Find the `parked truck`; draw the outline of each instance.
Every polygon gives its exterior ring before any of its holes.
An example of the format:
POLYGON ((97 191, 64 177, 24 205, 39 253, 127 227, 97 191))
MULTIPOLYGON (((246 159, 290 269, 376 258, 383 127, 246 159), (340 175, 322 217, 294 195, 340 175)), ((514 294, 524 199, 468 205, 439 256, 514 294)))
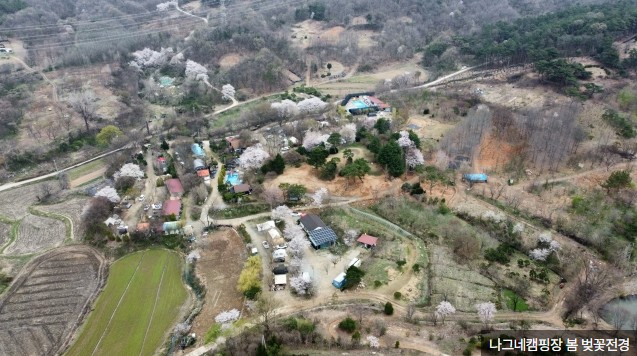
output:
POLYGON ((461 180, 471 183, 471 184, 476 183, 487 183, 488 181, 488 177, 486 174, 482 173, 473 173, 469 174, 464 174, 461 180))

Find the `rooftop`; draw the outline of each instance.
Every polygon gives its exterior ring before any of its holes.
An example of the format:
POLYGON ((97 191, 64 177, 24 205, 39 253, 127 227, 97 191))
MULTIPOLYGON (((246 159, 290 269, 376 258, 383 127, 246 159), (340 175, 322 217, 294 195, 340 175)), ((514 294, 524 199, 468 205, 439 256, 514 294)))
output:
POLYGON ((176 216, 180 216, 181 205, 181 201, 179 200, 168 200, 164 202, 162 210, 163 215, 166 216, 173 214, 176 216))
POLYGON ((251 186, 248 184, 238 184, 240 185, 235 185, 231 188, 233 189, 234 193, 245 193, 250 191, 251 190, 251 186))
POLYGON ((357 240, 357 242, 363 243, 363 244, 372 246, 376 246, 378 241, 378 238, 366 234, 362 234, 357 240))
POLYGON ((165 185, 170 193, 173 194, 180 194, 184 192, 183 186, 182 185, 179 179, 175 178, 173 179, 169 179, 165 181, 165 185))
POLYGON ((306 231, 312 231, 318 229, 327 227, 327 226, 317 215, 311 214, 307 214, 303 216, 299 220, 301 224, 302 224, 306 231))
POLYGON ((327 243, 332 243, 336 242, 338 238, 335 232, 329 227, 319 229, 315 230, 309 232, 309 238, 313 246, 317 247, 323 245, 327 243))

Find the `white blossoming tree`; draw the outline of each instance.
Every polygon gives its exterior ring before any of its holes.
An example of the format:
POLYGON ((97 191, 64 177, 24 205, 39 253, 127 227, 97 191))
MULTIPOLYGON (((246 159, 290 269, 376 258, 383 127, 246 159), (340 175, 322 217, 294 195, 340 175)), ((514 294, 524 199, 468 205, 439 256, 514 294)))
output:
POLYGON ((175 0, 171 1, 167 1, 163 3, 157 4, 156 8, 158 12, 159 11, 166 11, 172 6, 177 7, 177 1, 175 0))
POLYGON ((191 60, 187 60, 185 74, 187 78, 197 80, 202 80, 207 82, 209 78, 207 74, 207 69, 202 65, 198 63, 191 60))
POLYGON ((305 238, 305 233, 303 229, 300 225, 292 223, 288 224, 287 222, 283 232, 284 236, 284 238, 288 241, 290 241, 297 238, 305 238))
POLYGON ((416 167, 425 163, 424 157, 422 153, 418 148, 414 146, 410 146, 407 150, 405 154, 405 161, 408 168, 412 169, 416 167))
POLYGON ((272 219, 275 220, 286 221, 286 227, 288 221, 292 220, 291 218, 292 210, 288 207, 285 205, 280 205, 272 210, 271 215, 272 219))
POLYGON ((530 257, 535 260, 544 261, 554 252, 558 251, 561 247, 559 243, 552 238, 551 233, 547 231, 542 233, 538 236, 538 247, 530 251, 529 254, 530 257))
POLYGON ((219 314, 215 317, 215 322, 222 324, 231 323, 239 319, 240 315, 240 314, 239 310, 235 309, 231 309, 233 310, 224 311, 219 314))
POLYGON ((487 326, 492 322, 495 316, 497 310, 495 304, 491 302, 483 302, 485 303, 480 303, 476 305, 477 313, 481 321, 487 326))
POLYGON ((234 87, 230 84, 227 84, 222 86, 222 90, 221 91, 223 99, 230 100, 235 97, 236 92, 234 87))
POLYGON ((95 196, 98 197, 104 197, 113 203, 117 203, 121 200, 116 190, 112 187, 108 186, 103 188, 96 192, 95 196))
POLYGON ((346 124, 340 128, 339 133, 344 140, 348 143, 352 143, 355 141, 356 135, 356 130, 357 132, 356 125, 353 123, 349 123, 347 124, 346 124))
POLYGON ((131 163, 127 163, 122 166, 119 171, 118 171, 112 176, 116 179, 119 179, 121 177, 131 177, 135 178, 140 179, 144 177, 144 173, 139 166, 139 165, 131 163))
POLYGON ((309 240, 305 236, 301 237, 297 236, 288 242, 288 250, 291 256, 301 258, 303 257, 305 252, 310 245, 309 240))
POLYGON ((290 260, 289 266, 289 270, 291 274, 297 274, 301 271, 301 267, 303 263, 303 259, 299 257, 295 256, 292 256, 290 260))
POLYGON ((436 310, 435 312, 437 317, 440 318, 442 323, 444 324, 444 322, 447 316, 454 314, 456 311, 455 307, 449 302, 447 301, 442 301, 436 306, 436 310))
POLYGON ((329 138, 329 135, 320 133, 321 132, 313 131, 307 131, 304 136, 303 140, 302 145, 305 149, 310 150, 317 146, 318 146, 322 143, 326 143, 328 138, 329 138))
POLYGON ((146 68, 157 67, 166 63, 173 53, 172 48, 162 48, 159 52, 148 48, 144 48, 144 49, 134 52, 131 55, 133 59, 129 64, 132 66, 142 70, 146 68))
POLYGON ((253 146, 249 147, 243 152, 239 158, 239 164, 241 168, 246 169, 258 169, 270 158, 270 154, 264 149, 260 143, 253 146))
POLYGON ((330 198, 330 194, 326 187, 322 187, 316 191, 315 192, 311 197, 313 201, 313 204, 318 206, 320 207, 328 202, 330 198))
POLYGON ((366 338, 369 344, 370 348, 373 348, 378 349, 380 346, 379 339, 376 337, 372 335, 370 335, 366 338))
POLYGON ((291 278, 290 281, 290 286, 293 292, 299 295, 304 296, 311 296, 314 291, 312 280, 309 278, 304 278, 301 274, 291 278))
POLYGON ((296 116, 299 112, 296 102, 286 99, 280 102, 275 102, 271 104, 271 108, 275 110, 281 119, 287 119, 296 116))
POLYGON ((409 134, 408 132, 403 130, 399 132, 400 136, 398 140, 397 141, 400 147, 404 148, 413 147, 415 146, 414 142, 409 138, 409 134))
POLYGON ((306 99, 301 101, 296 105, 300 113, 305 114, 317 113, 323 110, 327 107, 327 103, 323 102, 320 98, 314 97, 306 99))
POLYGON ((489 210, 482 214, 482 219, 485 220, 493 222, 497 224, 499 224, 506 221, 506 217, 503 213, 499 212, 496 212, 489 210))

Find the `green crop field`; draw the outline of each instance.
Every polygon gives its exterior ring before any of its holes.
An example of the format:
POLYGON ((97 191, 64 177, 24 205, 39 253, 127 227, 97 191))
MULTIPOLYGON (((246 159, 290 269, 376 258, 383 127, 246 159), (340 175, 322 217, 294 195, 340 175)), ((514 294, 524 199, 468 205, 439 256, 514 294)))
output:
POLYGON ((152 355, 163 343, 165 334, 177 320, 180 308, 186 299, 187 293, 181 278, 181 260, 179 254, 166 250, 148 250, 129 255, 112 264, 106 286, 97 300, 92 311, 67 355, 152 355))

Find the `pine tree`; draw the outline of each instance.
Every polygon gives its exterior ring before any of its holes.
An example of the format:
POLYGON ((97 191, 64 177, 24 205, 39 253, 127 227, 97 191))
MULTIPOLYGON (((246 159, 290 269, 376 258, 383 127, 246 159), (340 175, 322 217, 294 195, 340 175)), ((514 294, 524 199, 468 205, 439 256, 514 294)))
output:
POLYGON ((389 141, 386 145, 382 147, 378 155, 378 161, 382 166, 386 168, 389 174, 394 177, 398 177, 402 175, 405 171, 405 161, 403 157, 403 151, 396 141, 389 141))

